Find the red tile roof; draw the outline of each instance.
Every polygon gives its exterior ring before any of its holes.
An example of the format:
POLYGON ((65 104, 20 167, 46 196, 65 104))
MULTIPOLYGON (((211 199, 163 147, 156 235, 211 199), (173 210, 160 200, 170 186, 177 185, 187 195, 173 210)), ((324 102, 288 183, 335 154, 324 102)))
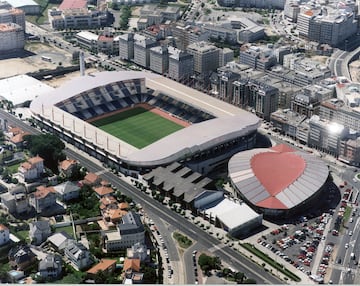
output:
POLYGON ((116 263, 116 260, 110 259, 101 259, 100 262, 88 270, 87 273, 92 274, 97 274, 97 272, 101 271, 105 271, 109 269, 107 268, 114 267, 116 263))
POLYGON ((140 269, 140 259, 133 259, 125 258, 124 263, 123 270, 126 271, 130 269, 134 271, 139 271, 140 269))
POLYGON ((114 191, 111 187, 99 186, 101 187, 94 188, 94 190, 98 195, 103 196, 113 193, 114 191))
POLYGON ((65 170, 67 170, 72 166, 78 163, 76 162, 78 161, 71 159, 66 159, 68 160, 61 161, 59 164, 60 169, 65 170))
POLYGON ((74 9, 83 8, 87 8, 87 1, 85 0, 63 0, 59 7, 59 10, 74 9))

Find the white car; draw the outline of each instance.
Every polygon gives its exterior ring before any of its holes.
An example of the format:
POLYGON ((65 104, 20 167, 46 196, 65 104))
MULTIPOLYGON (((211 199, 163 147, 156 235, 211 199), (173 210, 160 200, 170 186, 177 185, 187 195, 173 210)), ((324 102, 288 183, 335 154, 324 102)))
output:
POLYGON ((352 236, 353 232, 351 231, 349 231, 349 236, 352 236))
POLYGON ((347 242, 345 245, 345 249, 348 249, 349 248, 349 244, 347 242))

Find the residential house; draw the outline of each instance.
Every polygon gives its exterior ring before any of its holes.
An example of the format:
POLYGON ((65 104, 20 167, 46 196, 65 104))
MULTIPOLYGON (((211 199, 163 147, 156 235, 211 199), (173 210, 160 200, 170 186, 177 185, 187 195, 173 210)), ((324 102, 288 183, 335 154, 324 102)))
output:
POLYGON ((101 177, 94 173, 89 172, 84 178, 82 182, 82 183, 86 185, 93 186, 99 185, 102 180, 101 177))
POLYGON ((47 280, 50 279, 50 280, 54 280, 60 277, 62 273, 62 260, 60 256, 55 254, 47 254, 46 257, 39 262, 38 269, 39 275, 43 278, 47 280))
POLYGON ((35 179, 39 178, 42 173, 44 173, 44 159, 39 156, 38 156, 28 159, 28 161, 23 163, 19 166, 18 171, 21 177, 26 181, 34 180, 35 179))
POLYGON ((50 226, 49 221, 34 221, 36 222, 32 222, 28 225, 30 226, 29 235, 30 240, 31 238, 31 243, 37 245, 39 245, 47 239, 51 234, 51 230, 50 226))
POLYGON ((26 269, 30 266, 36 261, 36 256, 30 249, 28 245, 21 244, 23 245, 18 245, 10 249, 8 256, 10 266, 13 268, 21 271, 26 269))
POLYGON ((100 271, 101 271, 107 275, 108 274, 110 274, 114 272, 116 268, 116 264, 117 260, 111 259, 101 259, 99 263, 95 265, 87 271, 87 274, 90 278, 94 276, 100 271))
POLYGON ((122 217, 126 215, 128 212, 129 211, 119 208, 120 203, 115 205, 111 205, 106 208, 107 209, 102 210, 102 213, 103 219, 108 226, 113 225, 115 225, 121 221, 122 217))
POLYGON ((18 214, 22 214, 28 212, 30 209, 27 197, 25 188, 22 186, 21 191, 18 187, 16 191, 9 190, 11 191, 8 192, 0 195, 2 205, 8 212, 13 214, 17 213, 18 214))
POLYGON ((136 258, 141 260, 139 261, 143 261, 147 260, 150 254, 150 250, 147 248, 145 244, 137 243, 127 250, 127 257, 130 258, 136 258))
POLYGON ((125 258, 124 262, 123 271, 125 284, 131 283, 132 284, 137 284, 142 283, 143 277, 143 273, 140 273, 140 259, 133 259, 125 258))
POLYGON ((103 185, 102 185, 98 187, 95 187, 94 190, 98 198, 102 198, 102 197, 110 195, 114 193, 114 191, 111 187, 103 185))
POLYGON ((121 222, 117 226, 117 230, 111 231, 105 231, 102 235, 103 239, 104 251, 108 252, 115 251, 126 248, 130 247, 136 243, 145 243, 145 230, 140 218, 139 214, 133 212, 129 212, 121 218, 121 222))
POLYGON ((70 235, 65 232, 57 232, 59 233, 54 233, 54 234, 48 237, 47 241, 57 250, 61 252, 65 249, 66 245, 66 242, 71 239, 72 239, 70 235))
POLYGON ((19 148, 23 147, 24 140, 24 136, 26 135, 30 135, 30 133, 26 132, 22 132, 20 133, 15 135, 9 139, 9 142, 17 148, 19 148))
POLYGON ((29 204, 34 207, 37 213, 41 213, 42 211, 55 205, 56 203, 56 196, 54 188, 52 187, 39 186, 34 193, 29 194, 29 204))
POLYGON ((9 237, 10 233, 8 227, 4 226, 6 225, 0 224, 0 246, 7 244, 9 241, 9 237))
POLYGON ((80 187, 72 182, 68 181, 65 182, 56 186, 54 186, 54 190, 55 190, 57 196, 60 200, 65 202, 71 200, 76 199, 79 197, 80 191, 80 187))
POLYGON ((89 251, 83 244, 72 239, 70 239, 65 242, 64 254, 65 256, 74 268, 80 271, 87 268, 93 264, 93 259, 90 252, 89 251))
POLYGON ((75 160, 71 159, 67 159, 62 161, 58 164, 59 174, 68 178, 72 176, 74 170, 78 167, 78 162, 75 160))

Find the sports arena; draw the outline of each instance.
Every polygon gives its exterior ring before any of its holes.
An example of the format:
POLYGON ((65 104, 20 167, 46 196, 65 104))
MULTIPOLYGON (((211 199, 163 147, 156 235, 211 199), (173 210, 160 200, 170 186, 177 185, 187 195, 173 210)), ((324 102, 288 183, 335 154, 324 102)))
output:
POLYGON ((315 202, 328 179, 329 171, 325 163, 312 154, 300 151, 296 151, 288 146, 283 144, 268 148, 264 148, 254 149, 238 153, 231 158, 228 165, 229 177, 233 186, 240 196, 251 206, 256 210, 268 217, 287 217, 305 210, 315 202))
POLYGON ((200 173, 206 173, 217 165, 222 163, 235 153, 253 148, 256 140, 256 132, 261 122, 255 115, 161 76, 145 72, 122 72, 101 72, 75 78, 45 95, 35 98, 30 106, 34 118, 40 127, 57 135, 64 140, 124 173, 129 174, 145 173, 156 167, 167 165, 175 161, 182 162, 200 173))

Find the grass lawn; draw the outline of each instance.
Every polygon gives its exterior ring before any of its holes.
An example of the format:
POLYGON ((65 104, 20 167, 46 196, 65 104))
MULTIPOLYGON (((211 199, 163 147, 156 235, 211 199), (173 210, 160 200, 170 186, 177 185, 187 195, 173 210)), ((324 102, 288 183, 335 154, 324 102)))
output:
POLYGON ((20 239, 22 239, 29 243, 30 243, 29 232, 28 230, 22 230, 24 231, 19 231, 14 234, 20 239))
POLYGON ((16 163, 18 164, 11 165, 7 167, 10 173, 13 174, 18 172, 18 169, 21 163, 16 163))
POLYGON ((137 106, 136 108, 119 113, 109 117, 92 122, 92 124, 110 134, 140 149, 170 134, 183 128, 184 127, 166 119, 145 109, 137 106))
POLYGON ((69 226, 68 226, 56 228, 56 231, 54 232, 58 232, 58 233, 63 231, 64 232, 68 234, 72 237, 74 237, 73 228, 71 225, 69 226))

